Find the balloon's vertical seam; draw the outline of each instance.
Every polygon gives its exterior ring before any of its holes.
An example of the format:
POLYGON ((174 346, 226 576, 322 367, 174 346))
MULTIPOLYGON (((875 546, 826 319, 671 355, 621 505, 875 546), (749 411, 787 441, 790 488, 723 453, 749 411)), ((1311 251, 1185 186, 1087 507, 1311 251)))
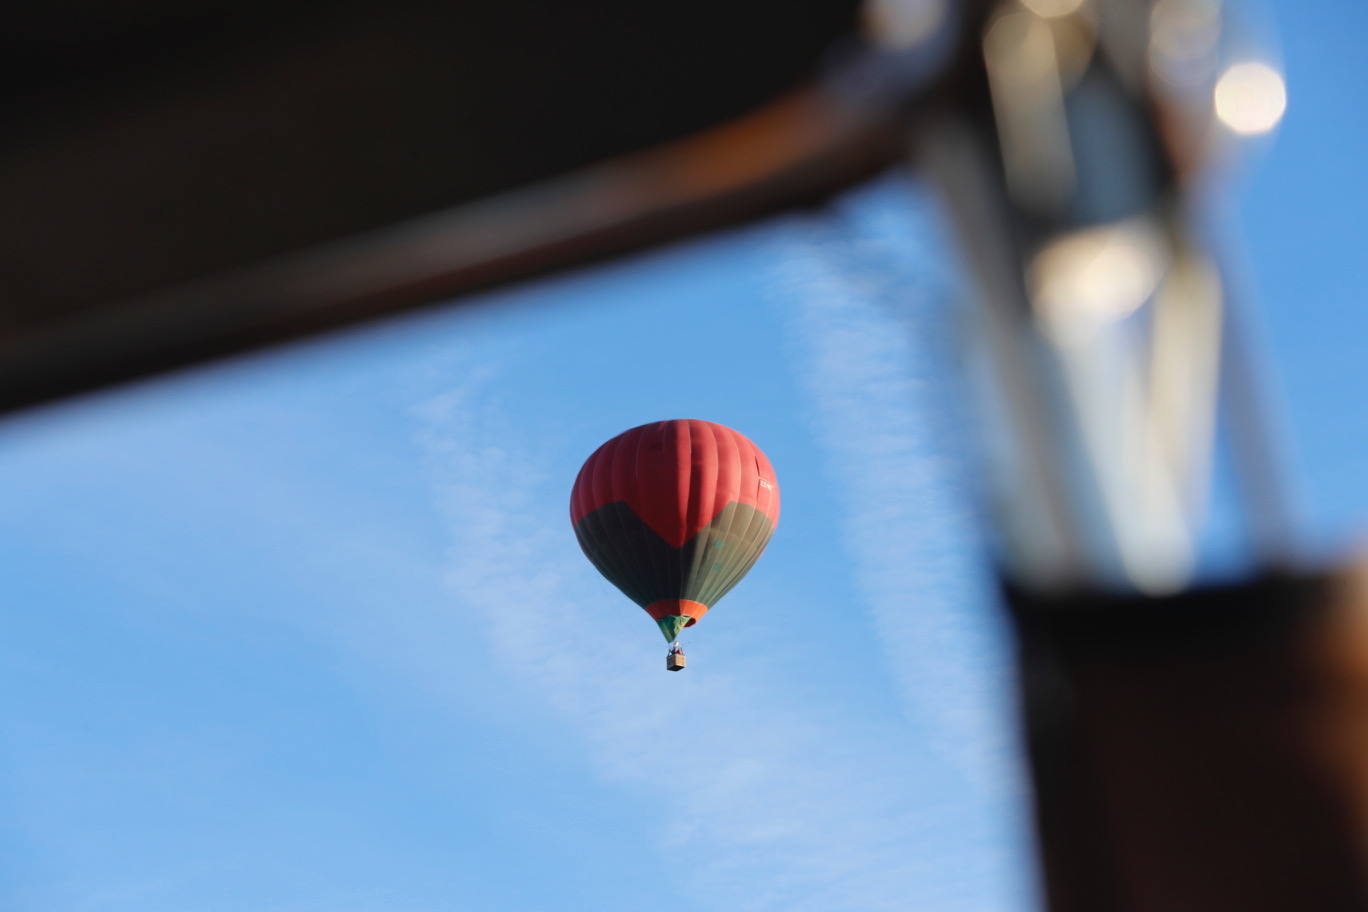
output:
MULTIPOLYGON (((744 577, 766 547, 776 524, 771 519, 760 504, 760 492, 767 490, 760 482, 763 478, 758 451, 753 442, 747 441, 750 456, 755 470, 754 480, 757 506, 748 512, 744 530, 731 557, 724 577, 720 582, 720 587, 716 598, 720 599, 744 577)), ((768 499, 772 500, 774 495, 772 488, 768 499)))
POLYGON ((608 499, 603 502, 604 508, 611 509, 614 523, 620 532, 615 552, 622 562, 623 575, 628 578, 635 591, 633 598, 639 602, 649 594, 649 578, 643 575, 640 569, 640 553, 648 548, 625 520, 626 501, 624 480, 627 473, 625 441, 619 440, 608 453, 608 499))
POLYGON ((587 507, 593 508, 586 512, 582 522, 587 531, 592 531, 595 536, 596 548, 596 562, 612 571, 615 576, 621 575, 621 571, 631 562, 629 556, 619 553, 619 537, 615 538, 607 527, 606 505, 611 502, 611 478, 604 479, 605 457, 611 454, 612 448, 606 444, 592 456, 586 467, 589 472, 589 493, 587 507))
POLYGON ((696 506, 699 480, 697 476, 691 422, 684 420, 671 423, 676 435, 675 445, 676 473, 676 503, 682 508, 678 511, 679 526, 676 536, 678 544, 675 563, 679 574, 678 584, 674 591, 681 595, 685 591, 687 580, 687 546, 690 535, 692 518, 691 508, 696 506), (681 484, 685 490, 678 490, 681 484))
MULTIPOLYGON (((725 517, 717 517, 725 528, 722 534, 726 543, 722 548, 721 565, 710 579, 709 596, 710 603, 722 598, 726 592, 726 578, 731 575, 733 564, 736 560, 736 547, 740 540, 736 536, 736 526, 741 514, 740 503, 728 506, 725 517)), ((744 461, 738 460, 740 467, 744 469, 744 461)))
POLYGON ((734 434, 727 435, 732 446, 730 454, 736 480, 735 490, 729 491, 729 501, 725 503, 721 512, 713 518, 712 525, 719 528, 718 540, 722 542, 717 562, 719 572, 708 574, 708 584, 705 598, 700 600, 711 606, 724 592, 718 587, 726 572, 727 565, 736 546, 735 530, 741 487, 744 483, 742 473, 743 464, 739 457, 739 443, 734 434), (721 513, 727 514, 724 518, 721 513))
MULTIPOLYGON (((644 499, 647 495, 643 490, 643 451, 650 452, 650 444, 658 440, 662 451, 665 446, 665 423, 659 421, 642 428, 633 455, 632 486, 632 502, 633 510, 644 510, 644 499)), ((650 548, 650 562, 657 584, 669 585, 669 555, 661 554, 654 548, 650 548)), ((651 528, 643 514, 636 514, 643 525, 651 528)))
POLYGON ((711 522, 704 521, 712 517, 716 511, 721 477, 721 456, 715 429, 700 421, 697 436, 708 441, 710 458, 705 460, 710 472, 697 479, 698 496, 697 501, 697 511, 691 515, 688 529, 692 546, 687 548, 689 563, 688 577, 681 593, 682 597, 705 604, 709 604, 699 591, 707 577, 700 572, 700 565, 706 557, 712 538, 711 522))

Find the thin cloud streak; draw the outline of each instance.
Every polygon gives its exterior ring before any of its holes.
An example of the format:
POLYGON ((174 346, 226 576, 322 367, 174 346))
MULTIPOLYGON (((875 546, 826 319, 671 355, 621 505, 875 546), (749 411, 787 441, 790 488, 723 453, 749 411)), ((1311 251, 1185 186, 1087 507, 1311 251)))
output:
POLYGON ((605 585, 577 552, 565 512, 569 480, 554 471, 546 446, 526 436, 489 397, 496 372, 467 364, 464 384, 430 399, 414 410, 436 497, 451 531, 448 583, 470 625, 483 631, 509 685, 544 704, 568 728, 567 750, 582 750, 609 788, 630 791, 663 822, 658 852, 679 860, 677 889, 699 909, 874 912, 915 908, 973 912, 985 907, 984 870, 978 857, 947 859, 939 842, 946 817, 907 771, 921 748, 902 724, 851 721, 850 708, 816 698, 799 702, 777 682, 780 656, 757 656, 743 666, 682 675, 664 675, 626 605, 622 624, 599 622, 605 585))
POLYGON ((927 214, 908 207, 898 211, 856 212, 834 224, 832 219, 795 220, 780 240, 774 304, 784 313, 796 371, 812 406, 812 429, 825 452, 831 474, 846 483, 843 533, 856 576, 911 719, 932 738, 932 745, 966 776, 987 827, 997 830, 1003 868, 1020 872, 1019 847, 1024 839, 1024 796, 1009 686, 1011 663, 988 583, 972 502, 946 400, 958 392, 949 375, 948 336, 950 281, 922 252, 933 234, 927 214))

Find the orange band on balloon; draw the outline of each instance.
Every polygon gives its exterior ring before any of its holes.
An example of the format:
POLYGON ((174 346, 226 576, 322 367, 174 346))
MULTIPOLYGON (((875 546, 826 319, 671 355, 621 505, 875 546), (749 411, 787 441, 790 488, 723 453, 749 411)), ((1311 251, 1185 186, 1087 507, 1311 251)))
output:
POLYGON ((681 599, 667 599, 656 601, 644 607, 653 619, 658 621, 668 616, 686 616, 690 618, 686 626, 692 626, 709 610, 708 606, 696 601, 681 599))

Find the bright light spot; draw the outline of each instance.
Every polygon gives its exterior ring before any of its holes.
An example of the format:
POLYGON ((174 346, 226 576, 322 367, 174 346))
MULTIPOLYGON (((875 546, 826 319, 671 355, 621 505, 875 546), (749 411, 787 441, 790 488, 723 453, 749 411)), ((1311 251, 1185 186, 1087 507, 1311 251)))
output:
POLYGON ((917 46, 936 34, 946 18, 946 0, 870 0, 862 7, 866 32, 880 45, 896 50, 905 49, 917 46))
POLYGON ((1286 107, 1286 92, 1282 76, 1269 65, 1259 62, 1246 62, 1232 65, 1221 75, 1214 88, 1214 100, 1217 117, 1232 131, 1244 135, 1264 133, 1274 128, 1282 118, 1286 107))
POLYGON ((1081 338, 1099 326, 1122 319, 1140 307, 1153 292, 1166 266, 1166 254, 1153 226, 1143 220, 1131 221, 1074 232, 1049 243, 1033 260, 1029 276, 1035 305, 1043 318, 1061 338, 1081 338))
POLYGON ((1022 5, 1038 16, 1045 18, 1057 18, 1070 15, 1079 10, 1084 4, 1085 0, 1021 0, 1022 5))

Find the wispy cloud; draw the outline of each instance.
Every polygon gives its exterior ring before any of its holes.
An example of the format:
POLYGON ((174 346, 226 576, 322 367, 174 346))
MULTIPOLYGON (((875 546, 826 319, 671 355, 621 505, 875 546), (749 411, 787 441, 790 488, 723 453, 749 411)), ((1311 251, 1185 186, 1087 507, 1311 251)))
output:
POLYGON ((899 721, 867 722, 836 701, 785 692, 776 656, 758 656, 740 666, 681 675, 664 675, 654 657, 644 662, 640 627, 576 624, 592 613, 601 582, 578 552, 566 520, 567 477, 552 464, 545 441, 530 438, 493 400, 498 373, 471 360, 460 372, 468 380, 415 408, 420 438, 451 535, 449 585, 465 612, 483 632, 510 682, 562 719, 606 784, 655 803, 664 826, 657 851, 679 860, 677 888, 699 909, 825 912, 927 909, 950 912, 1003 908, 1001 883, 987 884, 998 861, 989 852, 947 857, 945 834, 955 815, 912 774, 925 749, 899 721))
POLYGON ((866 605, 882 639, 910 715, 932 736, 933 745, 962 770, 1005 832, 1021 829, 1022 785, 1009 687, 1010 658, 989 587, 967 479, 951 353, 954 284, 935 255, 933 218, 907 187, 903 206, 885 204, 898 196, 887 188, 834 218, 795 220, 780 238, 774 303, 785 314, 796 368, 812 405, 812 427, 826 454, 831 473, 843 485, 844 537, 866 605))

